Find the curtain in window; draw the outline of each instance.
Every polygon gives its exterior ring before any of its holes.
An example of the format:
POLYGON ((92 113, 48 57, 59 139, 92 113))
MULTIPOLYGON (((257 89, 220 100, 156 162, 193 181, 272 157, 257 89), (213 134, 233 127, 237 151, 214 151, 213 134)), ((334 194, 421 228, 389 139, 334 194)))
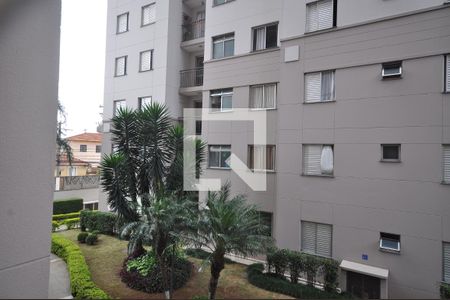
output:
POLYGON ((266 28, 264 27, 260 28, 255 29, 255 49, 253 50, 260 50, 265 49, 266 45, 266 34, 265 36, 266 28))
POLYGON ((253 147, 254 151, 254 169, 259 170, 265 170, 266 168, 266 148, 265 146, 257 145, 253 147))
POLYGON ((143 8, 142 17, 142 25, 145 25, 155 22, 155 4, 151 4, 143 8))
POLYGON ((119 76, 124 75, 125 73, 125 57, 121 57, 116 59, 116 75, 119 76))
POLYGON ((146 71, 151 69, 151 51, 146 51, 141 53, 141 71, 146 71))
POLYGON ((321 77, 321 95, 320 97, 321 101, 326 101, 335 99, 334 98, 334 71, 325 71, 327 72, 322 72, 321 77))
POLYGON ((128 23, 128 15, 126 14, 125 14, 118 16, 118 18, 117 22, 118 22, 117 28, 117 32, 119 32, 119 33, 127 31, 128 23))
POLYGON ((306 74, 305 77, 305 102, 315 102, 320 101, 321 97, 321 74, 320 72, 318 73, 314 73, 306 74))
POLYGON ((265 108, 275 108, 276 94, 276 84, 268 84, 270 85, 265 85, 264 102, 265 102, 264 105, 265 108))
POLYGON ((443 280, 448 283, 450 283, 450 243, 443 243, 443 280))
POLYGON ((321 173, 324 174, 332 175, 334 167, 333 162, 333 150, 331 146, 323 146, 321 153, 321 162, 320 160, 321 173))
POLYGON ((264 108, 263 93, 264 86, 254 86, 249 89, 251 89, 250 94, 251 92, 250 99, 250 107, 253 108, 257 109, 264 108))
POLYGON ((443 170, 444 168, 443 181, 446 183, 450 183, 450 145, 445 145, 443 148, 443 170))

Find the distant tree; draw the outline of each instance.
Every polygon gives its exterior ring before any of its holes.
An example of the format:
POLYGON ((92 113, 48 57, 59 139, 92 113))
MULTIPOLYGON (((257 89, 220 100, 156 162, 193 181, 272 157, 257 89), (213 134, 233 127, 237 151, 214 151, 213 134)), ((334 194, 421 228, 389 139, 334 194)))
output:
POLYGON ((58 119, 57 128, 56 143, 57 147, 56 160, 56 173, 58 177, 60 174, 60 167, 62 158, 65 157, 69 163, 69 165, 72 165, 73 159, 73 154, 72 149, 69 143, 68 139, 63 137, 65 130, 62 125, 66 123, 66 113, 64 108, 62 104, 58 100, 58 119))

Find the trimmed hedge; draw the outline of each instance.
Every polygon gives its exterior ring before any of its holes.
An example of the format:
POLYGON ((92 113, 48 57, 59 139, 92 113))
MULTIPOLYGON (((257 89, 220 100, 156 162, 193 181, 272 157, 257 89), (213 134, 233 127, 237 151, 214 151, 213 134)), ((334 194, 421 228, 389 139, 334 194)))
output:
POLYGON ((67 226, 67 229, 71 229, 79 227, 80 223, 80 218, 74 218, 70 219, 66 219, 62 221, 62 224, 67 226))
POLYGON ((117 218, 116 214, 108 212, 93 211, 87 210, 83 210, 80 214, 80 225, 82 232, 87 230, 92 231, 97 231, 103 234, 114 235, 117 231, 117 218))
POLYGON ((263 273, 264 269, 264 265, 260 263, 254 264, 247 267, 247 278, 250 283, 262 289, 287 295, 297 298, 306 299, 337 299, 350 298, 350 295, 344 293, 340 294, 333 292, 329 292, 323 291, 312 286, 289 282, 285 277, 274 273, 263 273))
POLYGON ((73 212, 75 213, 61 214, 53 215, 52 218, 53 221, 59 221, 67 219, 75 218, 79 218, 80 216, 80 212, 73 212))
POLYGON ((86 243, 86 238, 88 237, 89 233, 85 232, 80 232, 77 237, 78 242, 82 243, 86 243))
POLYGON ((91 279, 91 274, 79 247, 71 241, 61 236, 59 236, 52 234, 51 252, 61 258, 67 263, 70 279, 71 290, 73 297, 81 299, 111 299, 104 291, 97 287, 91 279))
POLYGON ((66 198, 68 199, 63 199, 55 200, 53 203, 53 213, 54 215, 71 213, 74 212, 78 212, 82 210, 83 208, 83 199, 81 198, 66 198))
POLYGON ((450 284, 442 282, 440 286, 440 291, 441 299, 450 299, 450 284))
POLYGON ((52 232, 55 232, 61 225, 61 223, 57 221, 52 221, 52 232))
POLYGON ((92 233, 88 235, 85 241, 87 245, 95 245, 97 243, 98 239, 98 238, 97 234, 94 234, 92 233))

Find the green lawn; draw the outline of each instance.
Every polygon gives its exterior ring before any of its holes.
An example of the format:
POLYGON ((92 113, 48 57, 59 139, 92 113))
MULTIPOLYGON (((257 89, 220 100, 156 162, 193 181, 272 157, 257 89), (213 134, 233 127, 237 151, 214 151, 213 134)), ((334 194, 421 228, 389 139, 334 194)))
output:
MULTIPOLYGON (((127 242, 105 235, 100 235, 98 244, 94 246, 88 246, 85 244, 79 244, 91 272, 93 281, 113 298, 156 299, 164 298, 163 294, 148 294, 128 288, 125 284, 121 282, 119 274, 123 261, 126 256, 126 250, 127 242)), ((288 296, 267 291, 249 284, 246 278, 246 266, 239 264, 227 264, 221 274, 217 294, 217 298, 235 299, 250 298, 256 299, 291 298, 288 296)), ((186 285, 174 293, 174 298, 183 299, 189 299, 196 295, 207 295, 209 279, 209 267, 206 267, 201 273, 195 271, 191 278, 186 285)), ((80 230, 70 230, 57 233, 76 242, 76 238, 80 230)), ((196 265, 196 270, 200 267, 201 260, 193 258, 188 259, 196 265)))

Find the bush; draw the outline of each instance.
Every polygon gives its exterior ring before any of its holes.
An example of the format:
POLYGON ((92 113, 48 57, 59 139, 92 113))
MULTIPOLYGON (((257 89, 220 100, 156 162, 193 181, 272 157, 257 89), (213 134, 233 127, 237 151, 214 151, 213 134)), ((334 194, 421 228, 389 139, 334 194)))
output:
POLYGON ((248 266, 247 271, 247 278, 250 283, 258 287, 266 290, 291 296, 295 298, 308 299, 326 299, 347 298, 351 297, 347 294, 339 294, 335 292, 333 293, 320 290, 311 286, 293 283, 289 282, 284 276, 281 277, 277 274, 263 273, 264 269, 264 265, 259 263, 248 266))
POLYGON ((440 293, 441 299, 450 299, 450 284, 445 283, 441 283, 440 288, 440 293))
POLYGON ((73 212, 75 213, 61 214, 53 215, 52 220, 57 221, 59 221, 72 218, 79 218, 80 216, 80 212, 73 212))
POLYGON ((85 232, 80 232, 77 237, 78 242, 82 243, 86 243, 86 238, 87 238, 89 234, 85 232))
POLYGON ((65 199, 55 200, 53 203, 53 213, 54 215, 71 213, 74 212, 78 212, 82 210, 83 208, 83 199, 81 198, 69 198, 65 199))
POLYGON ((62 223, 60 223, 57 221, 52 221, 52 232, 54 232, 58 229, 61 224, 62 223))
POLYGON ((269 271, 270 272, 274 271, 277 275, 284 276, 285 273, 288 266, 289 260, 289 251, 284 249, 280 250, 278 250, 272 251, 267 254, 267 260, 269 271))
MULTIPOLYGON (((149 293, 159 293, 164 291, 161 268, 157 263, 153 253, 150 250, 146 255, 133 259, 127 259, 125 260, 120 274, 122 281, 130 288, 149 293), (146 270, 144 269, 150 267, 146 270)), ((173 288, 176 289, 181 288, 190 278, 193 266, 189 261, 181 257, 175 257, 173 265, 173 288)), ((169 267, 169 279, 172 275, 172 271, 169 267)))
POLYGON ((339 264, 337 261, 330 259, 324 259, 323 269, 324 273, 324 290, 330 292, 335 291, 338 285, 338 280, 339 264))
POLYGON ((92 233, 88 235, 86 239, 86 244, 89 245, 94 245, 96 244, 98 240, 98 236, 96 234, 92 234, 92 233))
POLYGON ((117 222, 117 218, 116 214, 108 212, 91 211, 87 210, 83 210, 80 214, 80 222, 81 230, 84 231, 88 230, 91 231, 97 231, 103 234, 114 235, 118 230, 117 222))
MULTIPOLYGON (((212 254, 200 248, 189 248, 184 250, 185 254, 191 257, 204 260, 209 259, 211 255, 212 254)), ((224 259, 224 260, 226 264, 231 264, 235 263, 235 262, 227 258, 224 259)))
POLYGON ((63 237, 52 234, 51 252, 63 259, 67 264, 70 277, 70 283, 72 295, 76 298, 83 299, 109 299, 110 297, 93 283, 91 279, 91 274, 79 247, 71 241, 63 237))
POLYGON ((80 222, 80 218, 74 218, 70 219, 66 219, 62 221, 62 224, 67 226, 67 229, 71 229, 79 227, 80 222))
POLYGON ((288 267, 290 275, 290 279, 292 283, 298 283, 298 279, 300 278, 301 273, 305 272, 304 271, 305 263, 305 258, 303 254, 302 256, 302 253, 295 251, 289 251, 288 254, 288 267))

